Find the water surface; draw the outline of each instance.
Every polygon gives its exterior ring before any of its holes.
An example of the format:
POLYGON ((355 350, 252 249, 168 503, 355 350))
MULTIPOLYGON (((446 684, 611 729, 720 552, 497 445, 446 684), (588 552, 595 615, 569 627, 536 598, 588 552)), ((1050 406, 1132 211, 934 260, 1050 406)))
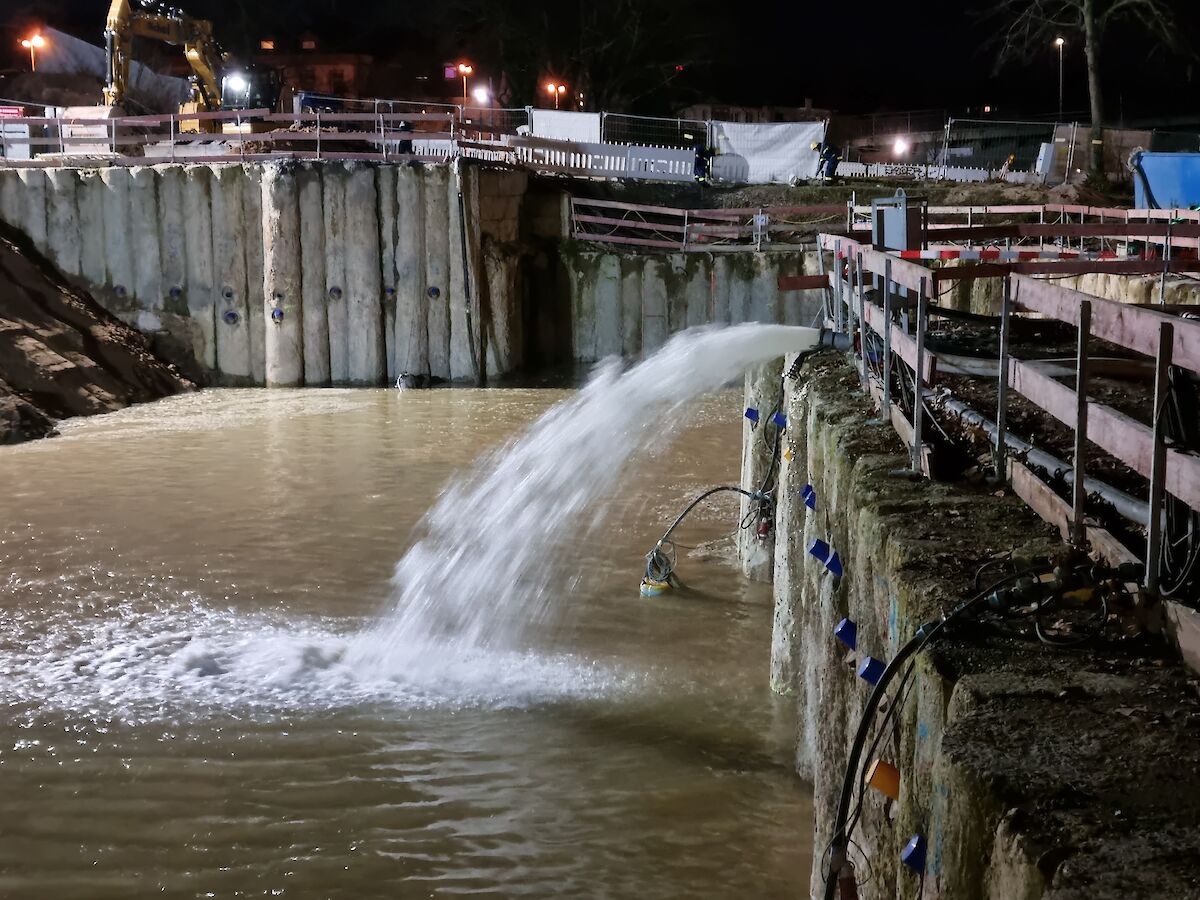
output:
MULTIPOLYGON (((344 649, 390 603, 390 578, 415 525, 449 480, 570 393, 556 390, 207 391, 64 426, 62 438, 0 451, 7 501, 0 511, 0 701, 0 897, 418 897, 455 895, 633 897, 796 896, 806 882, 811 834, 807 789, 790 773, 792 724, 766 688, 770 622, 769 590, 745 582, 719 561, 685 557, 679 566, 689 593, 651 602, 636 596, 643 555, 678 509, 700 488, 736 477, 741 399, 730 392, 701 402, 694 428, 662 423, 674 436, 666 450, 638 457, 589 538, 568 532, 544 572, 568 612, 531 631, 526 648, 483 655, 432 680, 363 673, 347 663, 344 649)), ((728 504, 704 509, 678 539, 686 545, 720 539, 737 516, 728 504)), ((463 508, 462 527, 469 537, 474 517, 463 508)))

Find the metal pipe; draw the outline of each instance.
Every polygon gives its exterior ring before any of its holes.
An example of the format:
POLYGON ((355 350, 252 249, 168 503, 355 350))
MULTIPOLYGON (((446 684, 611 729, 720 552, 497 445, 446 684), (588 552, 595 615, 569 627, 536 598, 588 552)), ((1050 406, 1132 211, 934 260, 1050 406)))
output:
POLYGON ((890 256, 885 263, 884 288, 884 308, 883 359, 882 372, 883 376, 881 417, 885 421, 889 420, 891 404, 891 394, 890 390, 891 376, 891 334, 892 320, 891 301, 892 287, 891 274, 892 262, 890 256))
POLYGON ((1007 476, 1005 465, 1006 453, 1006 415, 1009 374, 1009 343, 1011 327, 1011 278, 1005 277, 1003 284, 1003 291, 1000 324, 997 396, 997 431, 995 443, 994 469, 996 478, 1006 482, 1007 476))
POLYGON ((923 382, 923 369, 925 349, 926 313, 929 278, 921 278, 918 296, 916 331, 916 348, 914 381, 912 467, 914 474, 923 475, 922 458, 922 434, 924 402, 922 398, 923 382))
POLYGON ((1149 500, 1147 517, 1144 521, 1148 524, 1148 534, 1145 581, 1148 590, 1154 593, 1158 589, 1159 569, 1162 535, 1162 513, 1166 468, 1166 408, 1170 390, 1169 377, 1173 348, 1173 323, 1163 322, 1160 326, 1159 342, 1156 363, 1153 423, 1153 454, 1151 466, 1149 500))
POLYGON ((1085 472, 1087 448, 1088 413, 1087 385, 1088 377, 1088 355, 1092 306, 1090 301, 1085 300, 1080 303, 1078 330, 1078 349, 1076 375, 1076 415, 1074 447, 1072 541, 1076 546, 1083 546, 1086 533, 1085 515, 1086 493, 1085 489, 1086 479, 1085 472))
MULTIPOLYGON (((1148 522, 1149 504, 1093 478, 1085 478, 1084 485, 1089 494, 1097 494, 1112 506, 1117 513, 1141 526, 1145 526, 1148 522)), ((1074 479, 1070 465, 1009 433, 1006 437, 1006 445, 1017 453, 1023 453, 1029 462, 1048 471, 1052 477, 1062 477, 1067 484, 1073 485, 1074 479)), ((924 393, 929 400, 938 400, 943 408, 959 417, 962 421, 985 430, 994 446, 997 436, 997 425, 962 402, 948 397, 938 398, 930 389, 924 393)))

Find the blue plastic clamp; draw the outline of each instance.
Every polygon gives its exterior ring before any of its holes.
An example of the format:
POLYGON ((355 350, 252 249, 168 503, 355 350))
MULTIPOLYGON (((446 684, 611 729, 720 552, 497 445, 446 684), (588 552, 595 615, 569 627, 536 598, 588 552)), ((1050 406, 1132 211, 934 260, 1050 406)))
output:
POLYGON ((900 856, 902 863, 916 874, 924 874, 926 859, 926 840, 922 835, 918 834, 912 837, 905 847, 900 856))
POLYGON ((857 643, 857 627, 855 622, 847 617, 842 619, 834 629, 834 635, 851 650, 855 650, 857 643))
POLYGON ((785 429, 787 425, 787 416, 782 412, 775 412, 771 418, 771 422, 779 429, 785 429))
POLYGON ((861 678, 873 685, 877 684, 885 671, 886 666, 883 661, 870 656, 866 656, 860 665, 857 674, 861 678))
POLYGON ((760 419, 760 414, 758 409, 751 407, 747 407, 744 413, 744 417, 754 423, 758 423, 760 419))

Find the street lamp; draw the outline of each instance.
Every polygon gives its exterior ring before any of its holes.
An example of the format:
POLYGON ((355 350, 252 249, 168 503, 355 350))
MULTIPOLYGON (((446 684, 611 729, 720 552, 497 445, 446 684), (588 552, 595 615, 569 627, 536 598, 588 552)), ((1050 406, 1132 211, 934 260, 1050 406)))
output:
POLYGON ((472 92, 473 99, 481 106, 486 106, 490 102, 491 96, 490 92, 487 87, 476 87, 472 92))
POLYGON ((559 109, 560 101, 567 89, 565 84, 551 82, 546 84, 546 90, 550 95, 554 97, 555 109, 559 109))
POLYGON ((1063 96, 1064 90, 1063 67, 1063 49, 1065 45, 1065 41, 1062 37, 1059 37, 1053 42, 1059 53, 1059 86, 1058 119, 1061 121, 1063 117, 1063 96))
POLYGON ((37 32, 30 37, 20 42, 22 47, 29 50, 31 62, 31 71, 36 72, 36 51, 46 46, 46 39, 37 32))
POLYGON ((473 73, 473 66, 466 63, 460 63, 457 67, 458 73, 462 76, 463 84, 463 91, 464 103, 470 95, 468 95, 467 80, 468 76, 473 73))

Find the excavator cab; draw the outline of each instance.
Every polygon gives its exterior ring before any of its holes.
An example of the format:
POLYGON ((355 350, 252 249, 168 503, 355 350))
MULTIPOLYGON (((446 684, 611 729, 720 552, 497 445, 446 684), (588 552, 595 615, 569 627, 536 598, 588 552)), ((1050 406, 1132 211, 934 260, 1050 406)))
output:
POLYGON ((222 76, 220 105, 222 110, 263 109, 277 111, 282 82, 277 70, 250 66, 228 72, 222 76))

